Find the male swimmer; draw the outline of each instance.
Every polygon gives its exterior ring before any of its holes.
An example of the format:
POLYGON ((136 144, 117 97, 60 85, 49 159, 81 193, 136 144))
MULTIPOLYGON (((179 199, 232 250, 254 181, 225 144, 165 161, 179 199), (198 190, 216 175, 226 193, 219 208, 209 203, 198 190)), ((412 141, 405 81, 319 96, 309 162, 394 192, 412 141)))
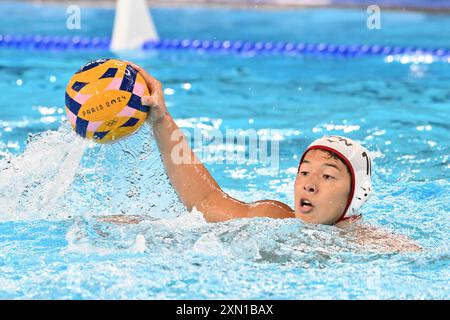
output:
MULTIPOLYGON (((182 201, 189 211, 195 208, 202 213, 208 222, 218 222, 238 218, 268 217, 273 218, 298 218, 308 223, 335 225, 339 227, 351 224, 362 218, 358 211, 367 200, 371 192, 371 160, 368 151, 358 143, 348 138, 337 136, 327 136, 316 140, 306 149, 300 161, 294 192, 295 204, 294 208, 275 200, 263 200, 247 203, 234 198, 223 191, 189 146, 185 137, 167 110, 161 83, 140 67, 132 64, 144 78, 151 94, 142 98, 142 104, 150 107, 150 114, 147 120, 151 125, 162 159, 171 183, 182 201), (176 147, 190 153, 192 163, 173 162, 172 151, 176 147), (180 139, 172 139, 175 135, 180 139)), ((395 235, 367 226, 362 228, 364 236, 358 240, 365 244, 370 238, 383 239, 390 248, 394 244, 401 251, 418 251, 419 247, 411 243, 404 237, 395 235), (368 238, 369 233, 373 236, 368 238)), ((118 218, 102 220, 121 223, 140 222, 138 217, 118 218)))

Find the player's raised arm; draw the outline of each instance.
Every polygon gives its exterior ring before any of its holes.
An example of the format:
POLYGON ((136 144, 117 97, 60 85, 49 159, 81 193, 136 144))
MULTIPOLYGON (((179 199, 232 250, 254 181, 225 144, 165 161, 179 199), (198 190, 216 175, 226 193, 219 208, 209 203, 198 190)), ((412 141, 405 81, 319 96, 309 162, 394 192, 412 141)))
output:
POLYGON ((184 204, 190 210, 195 207, 202 212, 208 221, 224 221, 229 219, 260 216, 271 217, 293 217, 292 209, 280 202, 268 200, 251 203, 246 203, 233 198, 226 194, 217 183, 206 168, 191 149, 184 135, 167 110, 161 82, 153 77, 140 67, 133 65, 145 79, 151 95, 142 97, 142 103, 150 107, 150 113, 148 120, 152 127, 163 162, 171 183, 184 204))

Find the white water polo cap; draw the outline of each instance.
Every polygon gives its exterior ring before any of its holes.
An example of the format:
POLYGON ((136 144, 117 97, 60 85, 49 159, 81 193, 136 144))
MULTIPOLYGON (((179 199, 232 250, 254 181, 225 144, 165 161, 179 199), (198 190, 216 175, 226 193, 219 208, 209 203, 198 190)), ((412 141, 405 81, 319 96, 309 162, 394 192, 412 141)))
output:
POLYGON ((338 221, 344 220, 353 216, 358 215, 358 211, 368 199, 372 191, 371 182, 371 161, 368 150, 352 139, 340 136, 325 136, 311 143, 301 158, 300 165, 302 162, 307 152, 312 149, 323 149, 337 154, 345 163, 349 169, 351 176, 351 189, 348 201, 344 211, 342 215, 338 221))

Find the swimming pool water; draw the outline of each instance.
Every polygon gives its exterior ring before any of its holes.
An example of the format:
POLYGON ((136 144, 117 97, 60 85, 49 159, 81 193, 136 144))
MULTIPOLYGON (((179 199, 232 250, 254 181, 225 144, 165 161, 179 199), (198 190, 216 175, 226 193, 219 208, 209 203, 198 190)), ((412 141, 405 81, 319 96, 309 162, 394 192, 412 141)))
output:
MULTIPOLYGON (((339 58, 307 56, 245 56, 186 52, 131 52, 118 55, 110 52, 53 52, 0 49, 1 94, 0 125, 0 298, 9 299, 217 299, 349 299, 357 298, 408 299, 449 299, 449 153, 450 64, 441 62, 426 64, 390 62, 380 57, 339 58), (100 57, 115 57, 131 60, 146 68, 164 83, 169 110, 186 133, 198 126, 206 132, 230 129, 256 129, 262 136, 270 131, 279 142, 280 160, 278 171, 263 163, 208 163, 207 167, 223 189, 241 200, 277 199, 293 206, 293 184, 300 155, 311 141, 325 134, 346 135, 361 142, 372 152, 375 194, 362 210, 365 222, 409 236, 425 249, 420 253, 382 253, 356 244, 335 227, 306 225, 297 220, 245 219, 213 224, 206 223, 200 214, 186 212, 169 185, 148 127, 144 127, 133 137, 111 146, 93 146, 74 137, 64 120, 64 89, 71 75, 84 63, 100 57), (110 214, 144 214, 148 219, 136 225, 117 225, 97 221, 96 216, 110 214)), ((355 10, 252 11, 224 9, 161 9, 152 12, 162 38, 184 38, 289 41, 449 47, 449 16, 418 13, 383 13, 383 30, 369 32, 365 27, 366 12, 355 10)), ((0 33, 107 36, 112 25, 113 11, 108 9, 82 9, 82 30, 65 30, 65 7, 0 4, 5 20, 0 27, 0 33)))

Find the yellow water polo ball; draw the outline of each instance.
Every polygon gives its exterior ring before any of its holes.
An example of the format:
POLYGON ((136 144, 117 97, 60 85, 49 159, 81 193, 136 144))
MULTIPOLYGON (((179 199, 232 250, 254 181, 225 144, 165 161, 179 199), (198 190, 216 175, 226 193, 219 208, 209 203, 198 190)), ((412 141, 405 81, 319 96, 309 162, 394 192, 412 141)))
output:
POLYGON ((134 133, 143 125, 150 109, 141 103, 141 97, 149 94, 147 86, 142 76, 128 63, 115 59, 100 59, 88 63, 79 69, 70 80, 67 86, 65 94, 66 113, 69 121, 76 133, 82 137, 101 143, 111 143, 134 133))

